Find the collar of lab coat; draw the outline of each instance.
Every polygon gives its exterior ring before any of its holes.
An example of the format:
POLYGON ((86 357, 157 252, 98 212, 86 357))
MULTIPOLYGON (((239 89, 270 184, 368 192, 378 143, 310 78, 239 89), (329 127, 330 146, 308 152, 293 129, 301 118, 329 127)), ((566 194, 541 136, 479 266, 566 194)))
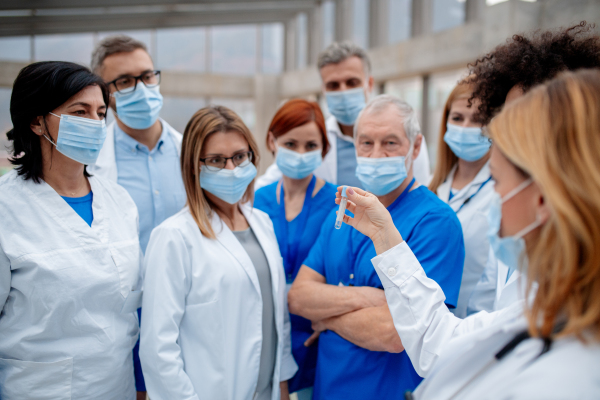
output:
POLYGON ((105 214, 104 199, 104 188, 96 177, 88 178, 93 194, 92 206, 93 214, 93 220, 91 228, 75 211, 54 189, 43 180, 38 184, 30 180, 24 180, 24 187, 32 194, 31 198, 35 199, 41 209, 48 215, 52 217, 57 225, 62 227, 67 232, 71 232, 75 233, 74 237, 82 246, 87 245, 97 245, 99 240, 102 243, 107 243, 109 238, 108 231, 108 219, 105 214))
MULTIPOLYGON (((248 254, 233 233, 216 212, 212 212, 211 223, 218 240, 223 246, 241 265, 251 281, 256 291, 260 294, 260 287, 256 270, 248 254)), ((253 209, 250 203, 240 204, 240 208, 263 250, 268 263, 271 274, 272 287, 275 295, 275 290, 278 286, 279 276, 278 260, 274 259, 274 255, 279 253, 278 249, 273 249, 272 246, 277 243, 275 238, 268 238, 268 227, 258 218, 253 214, 258 211, 253 209)))
MULTIPOLYGON (((107 128, 107 134, 106 138, 95 165, 88 166, 88 171, 93 174, 97 174, 115 182, 117 181, 118 177, 115 149, 115 129, 116 123, 114 120, 107 128)), ((163 119, 159 118, 164 131, 168 132, 170 136, 173 140, 179 154, 181 152, 182 134, 178 132, 165 121, 163 119)))
POLYGON ((457 211, 467 198, 477 192, 479 188, 490 176, 489 159, 481 169, 473 180, 463 188, 449 201, 448 200, 454 176, 457 168, 457 164, 453 167, 445 181, 438 187, 437 192, 439 198, 446 202, 456 211, 457 211))

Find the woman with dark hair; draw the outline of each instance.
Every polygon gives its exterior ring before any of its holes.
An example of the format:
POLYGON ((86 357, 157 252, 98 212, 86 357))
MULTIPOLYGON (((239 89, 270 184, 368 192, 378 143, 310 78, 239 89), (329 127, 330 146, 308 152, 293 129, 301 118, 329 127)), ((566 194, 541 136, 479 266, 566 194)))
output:
MULTIPOLYGON (((315 176, 313 172, 321 163, 329 149, 324 117, 317 103, 299 99, 287 101, 278 111, 271 122, 267 138, 267 146, 276 157, 276 163, 283 176, 281 180, 259 189, 256 193, 254 207, 267 213, 273 222, 279 246, 283 259, 288 290, 318 236, 324 221, 335 205, 331 200, 337 187, 315 176)), ((314 342, 313 332, 311 321, 297 315, 291 314, 292 338, 292 352, 300 370, 289 382, 290 392, 297 392, 300 400, 311 399, 316 370, 317 354, 317 346, 314 342)))
POLYGON ((137 230, 137 209, 126 191, 114 183, 88 175, 86 166, 95 162, 106 135, 105 117, 109 93, 102 80, 80 65, 63 62, 39 62, 23 68, 14 83, 10 106, 13 128, 7 135, 13 146, 11 162, 17 168, 0 179, 0 399, 135 399, 132 352, 138 333, 136 310, 140 304, 139 276, 140 254, 137 230))

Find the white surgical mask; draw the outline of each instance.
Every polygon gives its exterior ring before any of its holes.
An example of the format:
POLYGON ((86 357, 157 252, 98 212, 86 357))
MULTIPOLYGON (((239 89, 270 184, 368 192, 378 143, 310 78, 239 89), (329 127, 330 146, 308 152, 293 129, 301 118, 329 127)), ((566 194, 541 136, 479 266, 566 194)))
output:
POLYGON ((302 154, 282 147, 279 147, 277 152, 276 163, 283 175, 293 179, 302 179, 308 177, 317 168, 321 165, 322 159, 322 150, 318 150, 307 152, 302 154))

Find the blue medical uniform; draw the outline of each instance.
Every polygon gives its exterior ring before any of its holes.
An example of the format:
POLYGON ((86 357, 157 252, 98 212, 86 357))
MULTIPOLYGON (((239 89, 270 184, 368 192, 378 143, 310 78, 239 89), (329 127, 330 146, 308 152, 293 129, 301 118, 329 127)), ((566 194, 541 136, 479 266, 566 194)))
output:
MULTIPOLYGON (((320 334, 317 371, 313 399, 334 399, 357 400, 381 398, 399 399, 405 391, 415 389, 422 379, 415 371, 406 352, 396 354, 368 350, 355 345, 332 331, 325 331, 320 334)), ((446 296, 446 305, 456 307, 461 282, 464 258, 464 246, 461 225, 453 210, 425 187, 421 186, 411 191, 405 190, 388 208, 396 227, 410 247, 428 275, 440 285, 446 296)), ((304 264, 324 276, 328 284, 350 286, 368 286, 382 289, 382 284, 370 261, 376 254, 372 240, 344 223, 339 231, 332 228, 337 215, 333 211, 325 222, 317 240, 304 264)))
POLYGON ((93 196, 93 192, 90 191, 87 195, 78 198, 68 197, 61 196, 73 209, 90 227, 93 221, 93 212, 92 208, 93 196))
MULTIPOLYGON (((170 134, 163 128, 160 139, 152 150, 138 142, 124 132, 115 123, 115 153, 118 175, 118 184, 125 188, 132 198, 138 208, 139 220, 139 238, 141 249, 145 252, 152 230, 166 219, 178 212, 185 206, 186 194, 181 173, 178 149, 170 134)), ((134 370, 137 391, 146 391, 139 355, 139 339, 133 350, 134 370)), ((138 309, 138 315, 141 319, 141 309, 138 309)))
MULTIPOLYGON (((267 213, 272 220, 281 253, 284 260, 284 265, 288 287, 294 280, 302 264, 318 236, 324 221, 335 206, 335 195, 337 187, 329 183, 325 184, 313 198, 309 196, 313 191, 317 179, 313 176, 311 183, 307 189, 307 193, 301 213, 291 221, 287 221, 285 217, 285 206, 282 186, 279 204, 276 195, 277 182, 262 188, 256 192, 255 197, 254 207, 267 213)), ((292 347, 292 352, 299 369, 295 376, 288 381, 290 393, 313 386, 315 376, 317 353, 317 344, 305 348, 304 343, 313 332, 311 325, 311 321, 297 315, 290 314, 292 347)))

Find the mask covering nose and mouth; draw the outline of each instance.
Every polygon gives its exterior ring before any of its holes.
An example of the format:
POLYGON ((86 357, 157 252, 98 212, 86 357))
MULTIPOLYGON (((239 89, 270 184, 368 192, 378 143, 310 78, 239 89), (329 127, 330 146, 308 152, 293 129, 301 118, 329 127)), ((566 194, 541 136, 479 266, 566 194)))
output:
POLYGON ((133 129, 146 129, 152 126, 157 120, 163 104, 163 98, 159 90, 159 86, 151 88, 147 88, 144 84, 139 83, 134 91, 126 93, 114 92, 113 96, 116 102, 116 113, 119 119, 127 126, 133 129))
POLYGON ((200 184, 201 188, 211 193, 229 204, 236 204, 243 196, 248 186, 257 174, 257 168, 251 163, 243 167, 236 166, 234 169, 222 169, 218 171, 210 171, 207 167, 202 167, 200 173, 200 184))
POLYGON ((297 152, 281 147, 279 147, 276 157, 276 164, 284 175, 293 179, 302 179, 307 177, 322 164, 322 150, 316 150, 301 154, 297 152))
POLYGON ((95 164, 106 137, 107 133, 105 120, 97 120, 69 115, 57 115, 51 112, 50 114, 60 119, 57 141, 56 143, 44 134, 43 136, 56 147, 57 151, 70 158, 82 164, 87 165, 95 164))
MULTIPOLYGON (((356 175, 363 185, 364 189, 378 196, 386 195, 401 185, 407 177, 412 161, 411 156, 400 156, 396 157, 371 158, 367 157, 357 157, 357 162, 356 175)), ((412 154, 412 146, 408 154, 412 154)))
POLYGON ((361 87, 344 91, 325 92, 326 100, 329 111, 336 119, 340 124, 348 126, 354 125, 355 122, 360 112, 365 107, 366 103, 364 88, 361 87))
POLYGON ((477 127, 462 127, 448 123, 447 126, 447 131, 444 136, 444 140, 456 156, 466 161, 472 162, 481 159, 489 150, 491 146, 491 142, 489 138, 485 137, 482 133, 482 129, 477 127))

